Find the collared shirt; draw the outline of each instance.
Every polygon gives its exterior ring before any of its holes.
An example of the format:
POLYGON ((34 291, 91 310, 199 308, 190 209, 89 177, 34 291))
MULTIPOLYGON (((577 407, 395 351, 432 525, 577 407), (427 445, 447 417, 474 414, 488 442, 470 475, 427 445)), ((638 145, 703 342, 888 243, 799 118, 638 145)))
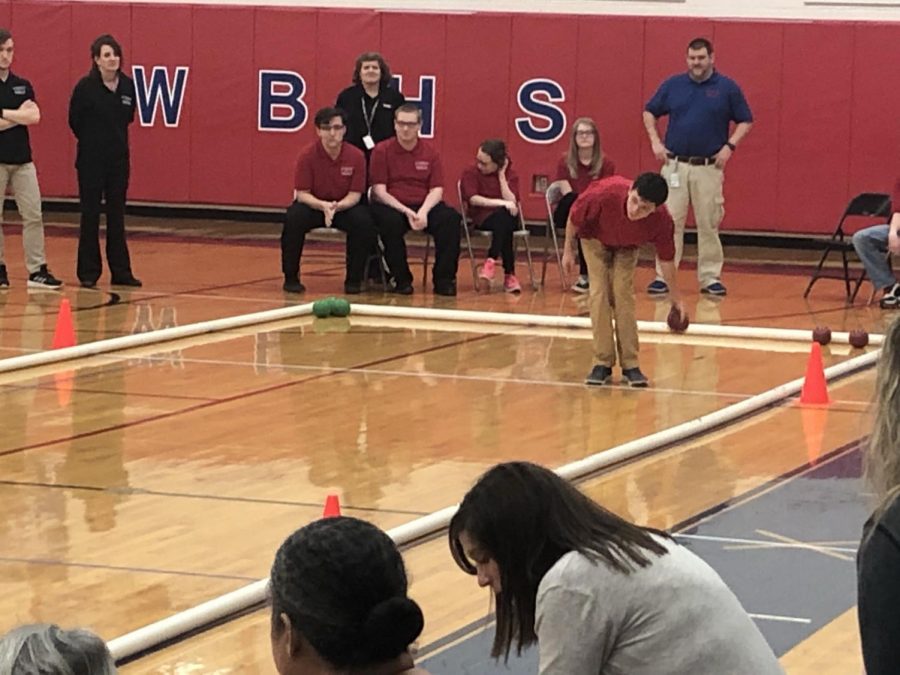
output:
MULTIPOLYGON (((0 163, 7 164, 25 164, 32 161, 28 127, 24 125, 17 124, 10 128, 0 132, 0 163)), ((15 110, 19 109, 24 102, 36 99, 30 81, 15 75, 11 70, 5 82, 0 81, 0 109, 15 110)))
POLYGON ((413 150, 407 150, 402 147, 395 137, 378 144, 373 150, 370 162, 370 184, 385 184, 389 193, 407 207, 421 206, 431 189, 443 186, 443 173, 440 158, 436 150, 426 141, 419 138, 413 150))
POLYGON ((76 165, 80 170, 101 167, 113 162, 127 161, 129 156, 128 126, 134 121, 136 105, 136 94, 133 80, 120 71, 118 78, 118 85, 113 92, 103 82, 99 72, 93 71, 78 82, 74 89, 69 105, 69 126, 78 140, 76 165))
POLYGON ((365 158, 362 151, 345 142, 342 143, 338 157, 333 159, 328 153, 320 141, 316 140, 301 153, 296 165, 294 186, 296 190, 309 192, 318 199, 325 201, 340 201, 351 191, 361 193, 365 192, 365 158))
POLYGON ((567 156, 564 155, 560 160, 557 166, 557 170, 555 180, 564 180, 568 181, 573 191, 578 194, 584 192, 591 182, 615 175, 616 175, 616 167, 614 161, 606 157, 603 158, 598 176, 591 175, 589 165, 584 164, 579 161, 577 164, 577 177, 572 179, 567 162, 567 156))
POLYGON ((665 138, 665 146, 672 154, 684 156, 711 157, 723 147, 728 139, 730 122, 748 123, 753 121, 752 113, 740 88, 735 81, 715 71, 710 77, 701 82, 694 81, 687 72, 666 79, 644 108, 658 119, 668 114, 669 120, 665 138))
MULTIPOLYGON (((468 202, 474 196, 479 196, 491 199, 504 199, 500 187, 499 172, 484 174, 475 166, 471 166, 464 171, 461 180, 462 198, 468 202)), ((478 227, 499 207, 476 206, 468 204, 468 214, 473 223, 478 227)), ((508 167, 506 173, 507 183, 515 198, 519 201, 519 178, 513 167, 508 167)))
POLYGON ((627 197, 633 182, 619 175, 593 182, 575 201, 570 212, 570 217, 579 237, 599 240, 605 247, 616 248, 636 247, 646 243, 654 243, 659 260, 672 261, 675 255, 674 234, 674 222, 663 204, 647 217, 634 221, 628 219, 626 212, 627 197))

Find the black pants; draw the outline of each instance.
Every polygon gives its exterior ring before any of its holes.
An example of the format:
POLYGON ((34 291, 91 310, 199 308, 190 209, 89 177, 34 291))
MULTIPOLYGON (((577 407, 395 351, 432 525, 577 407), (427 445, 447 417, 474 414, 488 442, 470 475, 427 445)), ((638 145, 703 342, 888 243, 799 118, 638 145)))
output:
MULTIPOLYGON (((576 192, 572 191, 561 198, 556 207, 553 214, 554 225, 559 229, 565 229, 571 208, 578 196, 576 192)), ((588 276, 587 265, 583 253, 580 239, 576 239, 577 243, 579 260, 580 272, 581 276, 588 276)))
MULTIPOLYGON (((429 211, 425 231, 435 239, 435 261, 433 269, 433 284, 437 286, 451 282, 455 282, 460 249, 461 217, 457 211, 441 201, 429 211)), ((385 260, 399 287, 411 284, 413 277, 408 265, 404 235, 411 230, 407 216, 384 204, 372 204, 370 208, 385 250, 385 260)), ((416 211, 419 205, 409 206, 416 211)))
MULTIPOLYGON (((358 204, 353 207, 336 213, 332 222, 333 227, 347 234, 346 274, 345 283, 362 283, 366 259, 376 245, 377 235, 373 219, 367 207, 358 204)), ((313 229, 326 226, 323 212, 296 201, 287 210, 281 239, 282 269, 286 279, 299 279, 300 261, 307 233, 313 229)))
POLYGON ((124 220, 126 196, 129 179, 129 163, 127 159, 87 170, 78 170, 79 193, 81 216, 77 260, 77 277, 82 282, 95 283, 101 275, 103 268, 99 240, 99 224, 102 204, 105 197, 106 211, 106 257, 113 281, 129 279, 133 276, 125 233, 124 220))
POLYGON ((513 234, 519 226, 518 216, 514 216, 505 208, 498 208, 477 228, 481 230, 489 231, 493 233, 490 247, 488 252, 488 256, 495 259, 502 258, 504 274, 515 274, 515 258, 513 242, 513 234))

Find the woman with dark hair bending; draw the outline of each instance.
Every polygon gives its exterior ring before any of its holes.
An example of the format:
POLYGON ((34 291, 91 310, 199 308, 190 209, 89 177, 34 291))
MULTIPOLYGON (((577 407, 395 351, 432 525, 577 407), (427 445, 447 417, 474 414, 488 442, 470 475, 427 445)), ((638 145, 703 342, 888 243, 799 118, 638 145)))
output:
POLYGON ((494 277, 496 264, 502 260, 504 275, 504 290, 509 293, 521 293, 521 286, 515 274, 514 232, 519 228, 519 178, 511 167, 505 142, 499 139, 487 139, 481 143, 476 153, 475 164, 464 171, 460 180, 461 198, 467 202, 469 217, 477 229, 492 232, 491 243, 486 260, 480 270, 479 277, 486 282, 489 288, 494 277))
POLYGON ((598 505, 551 471, 527 462, 500 464, 486 472, 465 497, 449 526, 450 547, 455 561, 466 573, 477 575, 479 586, 489 586, 496 596, 496 628, 492 656, 507 658, 514 642, 518 652, 528 645, 538 642, 541 675, 661 675, 765 675, 784 672, 763 637, 730 589, 704 561, 673 541, 665 532, 633 525, 598 505))
POLYGON ((376 675, 428 675, 425 671, 414 667, 409 648, 422 632, 424 621, 420 607, 407 596, 407 578, 402 558, 392 540, 375 526, 355 518, 337 517, 313 522, 290 535, 279 548, 271 571, 270 590, 272 609, 271 649, 279 675, 325 675, 334 673, 376 675))
POLYGON ((874 512, 865 525, 858 555, 858 613, 865 670, 868 675, 885 675, 897 673, 900 666, 900 619, 900 503, 900 386, 900 318, 891 324, 886 332, 876 375, 874 410, 874 425, 865 450, 866 474, 877 500, 874 512))

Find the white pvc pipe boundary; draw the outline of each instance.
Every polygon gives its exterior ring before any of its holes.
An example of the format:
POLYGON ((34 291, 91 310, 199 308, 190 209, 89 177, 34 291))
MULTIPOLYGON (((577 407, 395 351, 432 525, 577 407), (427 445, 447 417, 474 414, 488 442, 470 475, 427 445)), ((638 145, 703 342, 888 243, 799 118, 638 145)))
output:
MULTIPOLYGON (((224 318, 92 342, 56 350, 49 350, 0 360, 0 373, 53 364, 90 356, 171 341, 208 333, 302 317, 311 313, 313 302, 299 305, 224 318)), ((380 305, 352 304, 352 311, 358 315, 413 319, 433 319, 451 321, 580 329, 590 328, 590 320, 585 317, 559 316, 388 306, 380 305)), ((684 334, 698 336, 811 342, 812 332, 806 330, 692 324, 684 334)), ((650 333, 670 333, 668 326, 662 322, 638 321, 638 330, 650 333)), ((849 332, 833 332, 831 342, 849 344, 849 332)), ((883 335, 870 335, 869 342, 873 347, 883 343, 883 335)))
MULTIPOLYGON (((556 473, 569 480, 575 480, 610 466, 686 439, 750 414, 800 392, 804 378, 799 378, 710 414, 597 453, 559 468, 556 473)), ((126 634, 109 642, 109 648, 117 661, 149 649, 154 646, 245 610, 266 600, 268 578, 257 582, 126 634)), ((399 547, 446 528, 458 505, 453 505, 386 532, 399 547)), ((881 353, 878 349, 825 369, 826 380, 846 375, 874 364, 881 353)))

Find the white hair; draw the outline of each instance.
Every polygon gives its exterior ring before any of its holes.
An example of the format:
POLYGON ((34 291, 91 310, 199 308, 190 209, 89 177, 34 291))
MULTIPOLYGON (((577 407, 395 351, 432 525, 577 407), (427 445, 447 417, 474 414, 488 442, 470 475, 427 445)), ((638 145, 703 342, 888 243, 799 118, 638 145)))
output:
POLYGON ((80 629, 64 630, 53 624, 35 624, 15 628, 0 638, 0 675, 117 675, 115 664, 104 641, 92 632, 80 629))

